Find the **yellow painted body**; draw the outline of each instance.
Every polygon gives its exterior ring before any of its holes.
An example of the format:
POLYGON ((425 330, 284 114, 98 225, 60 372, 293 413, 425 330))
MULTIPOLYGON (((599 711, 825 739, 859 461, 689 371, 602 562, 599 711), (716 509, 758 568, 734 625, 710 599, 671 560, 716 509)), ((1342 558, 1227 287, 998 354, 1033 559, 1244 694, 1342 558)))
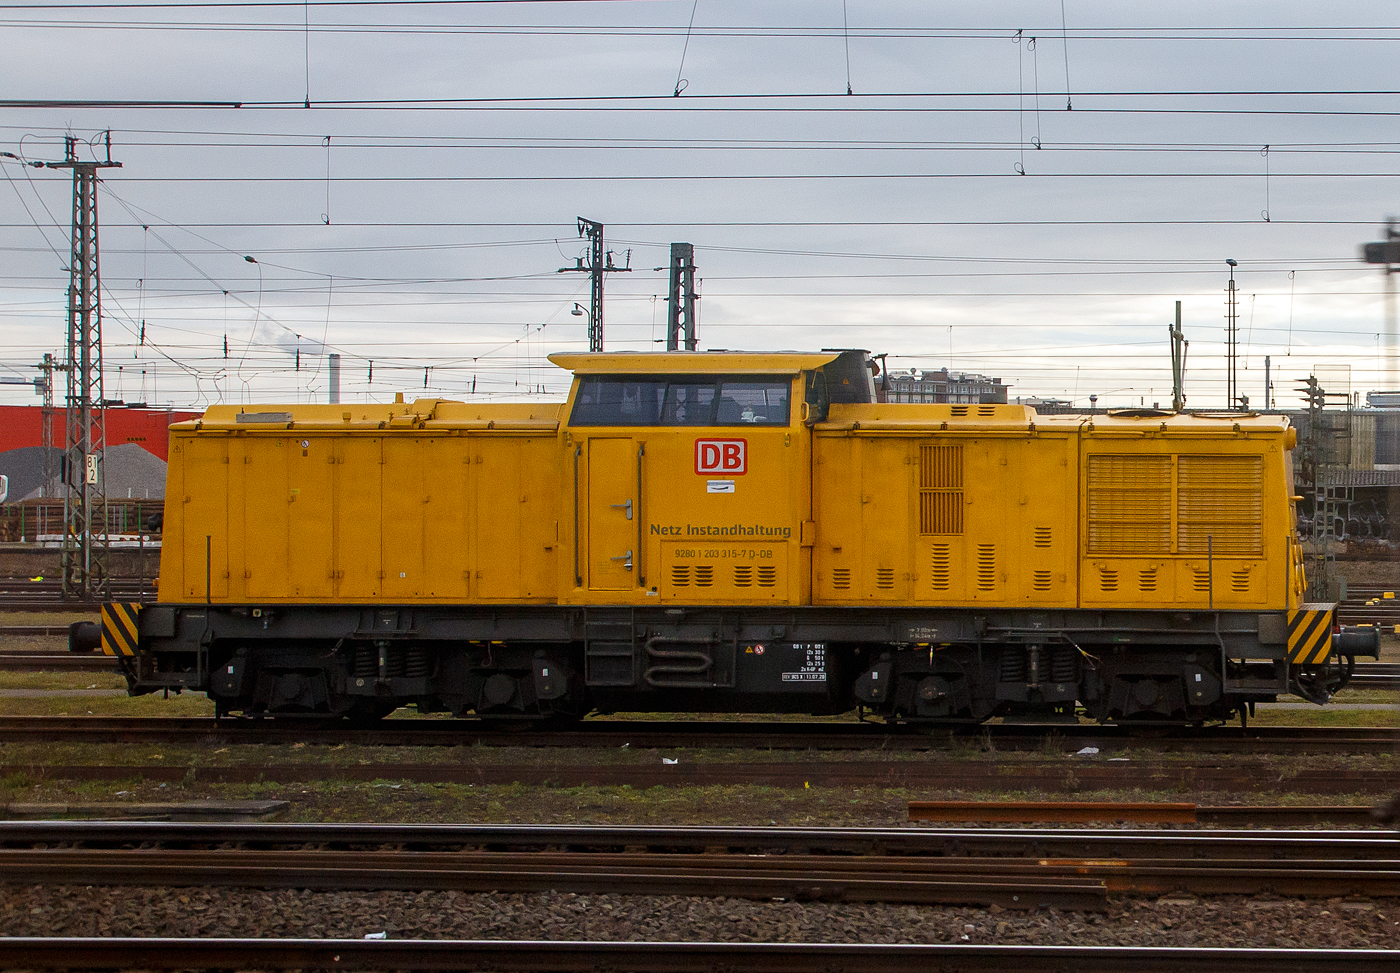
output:
POLYGON ((289 421, 238 423, 236 407, 213 407, 201 420, 172 426, 160 592, 162 601, 233 603, 371 603, 554 602, 557 596, 558 495, 553 474, 558 465, 557 405, 470 406, 454 402, 423 400, 408 405, 259 407, 264 415, 286 414, 289 421))
POLYGON ((253 604, 904 605, 1034 608, 1283 609, 1301 605, 1302 571, 1293 529, 1287 456, 1293 437, 1284 417, 1041 417, 1023 406, 832 405, 824 422, 808 424, 803 382, 834 354, 554 355, 578 375, 760 375, 789 384, 790 415, 786 425, 640 426, 570 425, 580 381, 565 405, 478 405, 436 400, 388 405, 214 406, 201 420, 172 426, 160 593, 164 602, 253 604), (743 470, 702 468, 703 452, 742 451, 743 470))
POLYGON ((817 529, 815 603, 1014 607, 1282 609, 1298 605, 1303 585, 1284 456, 1291 432, 1284 417, 1040 417, 1024 406, 880 404, 832 407, 830 420, 816 427, 814 475, 817 529))

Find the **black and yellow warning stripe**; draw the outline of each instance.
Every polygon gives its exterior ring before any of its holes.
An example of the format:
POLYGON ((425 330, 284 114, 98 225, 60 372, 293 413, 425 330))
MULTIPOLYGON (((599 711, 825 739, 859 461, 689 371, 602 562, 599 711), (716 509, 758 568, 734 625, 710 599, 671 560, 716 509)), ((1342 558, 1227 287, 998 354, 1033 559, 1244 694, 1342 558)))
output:
POLYGON ((102 650, 105 655, 112 656, 135 657, 138 649, 138 618, 141 607, 140 603, 105 603, 102 607, 102 631, 101 640, 102 650))
POLYGON ((1333 615, 1336 605, 1331 603, 1311 603, 1290 611, 1288 618, 1288 658, 1292 665, 1315 665, 1325 663, 1331 653, 1333 615))

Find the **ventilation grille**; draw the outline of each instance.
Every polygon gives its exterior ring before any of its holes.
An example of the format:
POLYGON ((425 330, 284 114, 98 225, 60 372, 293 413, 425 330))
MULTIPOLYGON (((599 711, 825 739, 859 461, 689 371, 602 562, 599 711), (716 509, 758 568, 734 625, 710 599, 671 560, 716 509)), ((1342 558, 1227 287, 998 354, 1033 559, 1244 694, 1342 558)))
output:
POLYGON ((1234 593, 1241 594, 1247 594, 1250 590, 1250 572, 1249 568, 1242 568, 1231 573, 1231 588, 1234 593))
POLYGON ((700 587, 709 587, 713 585, 714 571, 714 565, 694 565, 695 586, 700 587))
POLYGON ((1052 547, 1052 528, 1047 526, 1041 526, 1033 528, 1033 543, 1034 547, 1043 549, 1052 547))
POLYGON ((673 587, 687 587, 691 585, 692 581, 691 564, 677 564, 672 566, 671 571, 671 583, 673 587))
POLYGON ((1117 569, 1105 567, 1100 567, 1100 589, 1104 592, 1117 592, 1119 587, 1119 573, 1117 569))
POLYGON ((996 577, 995 552, 995 545, 989 544, 978 544, 977 548, 976 563, 976 586, 979 591, 991 591, 995 589, 996 577))
POLYGON ((919 460, 920 468, 920 533, 924 535, 957 535, 963 533, 963 457, 961 445, 941 445, 925 444, 920 446, 919 460))
POLYGON ((951 552, 949 544, 933 544, 931 558, 931 577, 933 591, 945 591, 951 588, 951 552))
POLYGON ((753 582, 754 569, 752 565, 735 565, 733 582, 735 587, 748 587, 752 586, 753 582))
POLYGON ((1262 495, 1263 479, 1262 458, 1257 456, 1180 456, 1178 462, 1178 494, 1177 498, 1178 550, 1183 553, 1206 554, 1208 549, 1214 554, 1262 556, 1262 495))
POLYGON ((1155 593, 1158 589, 1158 567, 1154 566, 1140 570, 1138 580, 1139 591, 1146 593, 1155 593))
POLYGON ((996 410, 994 405, 980 405, 977 410, 978 417, 994 417, 996 410))
POLYGON ((1051 590, 1051 572, 1048 570, 1034 570, 1032 576, 1032 586, 1033 590, 1043 592, 1051 590))
POLYGON ((964 417, 968 415, 969 411, 969 407, 965 405, 953 405, 951 408, 951 413, 953 417, 964 417))
POLYGON ((777 576, 777 569, 775 565, 760 565, 757 570, 758 587, 772 587, 776 586, 777 576))
POLYGON ((850 568, 834 568, 832 571, 832 582, 833 588, 840 590, 845 590, 851 588, 851 572, 850 568))
POLYGON ((1087 510, 1088 554, 1149 554, 1170 552, 1171 510, 1171 465, 1169 456, 1094 455, 1087 458, 1087 510))
POLYGON ((1194 591, 1204 593, 1210 592, 1210 571, 1203 569, 1192 569, 1193 573, 1192 587, 1194 591))
POLYGON ((876 570, 876 588, 884 590, 888 590, 894 587, 895 570, 891 567, 878 567, 876 570))

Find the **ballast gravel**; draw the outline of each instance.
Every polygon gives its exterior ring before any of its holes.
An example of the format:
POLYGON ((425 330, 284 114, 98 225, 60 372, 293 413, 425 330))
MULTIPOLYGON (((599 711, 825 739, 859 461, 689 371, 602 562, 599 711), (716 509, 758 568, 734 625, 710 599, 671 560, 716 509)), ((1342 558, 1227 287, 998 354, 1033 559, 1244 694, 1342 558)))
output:
POLYGON ((857 904, 556 893, 483 894, 436 891, 332 892, 285 890, 132 888, 87 886, 0 886, 0 936, 108 936, 361 938, 383 932, 391 939, 467 939, 926 943, 1400 949, 1400 899, 1330 901, 1233 897, 1206 898, 1116 899, 1101 913, 857 904))

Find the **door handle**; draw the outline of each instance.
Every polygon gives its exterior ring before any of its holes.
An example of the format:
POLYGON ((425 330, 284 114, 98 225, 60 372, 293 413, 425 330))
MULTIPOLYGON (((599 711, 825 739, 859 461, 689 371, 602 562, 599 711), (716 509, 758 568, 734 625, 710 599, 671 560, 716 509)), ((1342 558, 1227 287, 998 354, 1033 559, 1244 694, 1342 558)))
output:
POLYGON ((625 570, 631 571, 633 567, 633 551, 629 550, 623 555, 613 556, 608 559, 615 561, 621 560, 625 562, 623 566, 625 570))
POLYGON ((633 501, 629 498, 623 503, 609 505, 613 509, 625 509, 625 516, 628 521, 633 520, 633 501))

